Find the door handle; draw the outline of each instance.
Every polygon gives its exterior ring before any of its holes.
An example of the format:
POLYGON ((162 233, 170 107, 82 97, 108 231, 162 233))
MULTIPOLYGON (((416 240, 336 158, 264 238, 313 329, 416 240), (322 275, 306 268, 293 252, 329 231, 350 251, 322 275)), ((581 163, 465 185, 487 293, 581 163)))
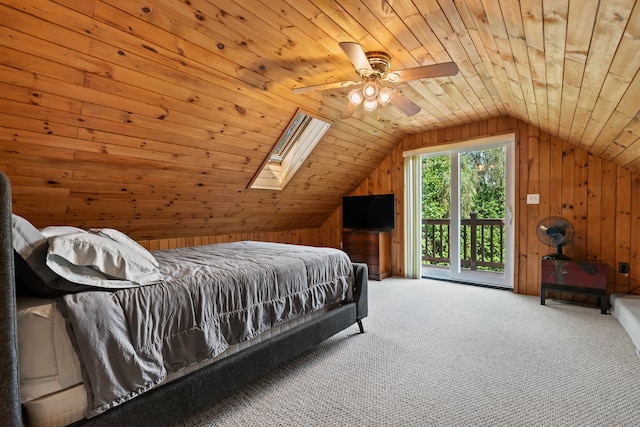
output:
POLYGON ((512 225, 513 215, 512 211, 511 206, 507 206, 506 211, 506 225, 510 226, 512 225))

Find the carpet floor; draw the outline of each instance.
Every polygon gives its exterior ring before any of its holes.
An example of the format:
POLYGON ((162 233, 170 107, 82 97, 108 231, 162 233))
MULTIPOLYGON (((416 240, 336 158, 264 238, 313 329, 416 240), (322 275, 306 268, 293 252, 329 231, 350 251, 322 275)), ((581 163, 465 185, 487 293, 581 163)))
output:
POLYGON ((219 402, 179 423, 175 427, 232 426, 606 426, 640 426, 640 361, 628 336, 612 315, 603 315, 594 307, 547 300, 547 306, 541 306, 538 297, 517 295, 507 291, 428 280, 390 278, 380 282, 370 281, 369 316, 364 320, 365 334, 359 334, 357 326, 353 326, 329 339, 308 352, 219 402))

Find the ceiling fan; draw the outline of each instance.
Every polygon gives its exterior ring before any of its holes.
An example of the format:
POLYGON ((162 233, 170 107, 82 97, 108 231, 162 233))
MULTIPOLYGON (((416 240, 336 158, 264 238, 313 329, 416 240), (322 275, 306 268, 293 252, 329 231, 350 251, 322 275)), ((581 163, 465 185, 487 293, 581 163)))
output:
POLYGON ((296 88, 291 91, 296 94, 303 94, 308 92, 356 86, 349 94, 349 102, 339 118, 344 119, 351 117, 358 105, 362 103, 365 110, 374 111, 381 105, 391 104, 395 106, 408 116, 412 116, 421 111, 420 107, 396 88, 392 86, 383 85, 383 81, 393 83, 428 78, 451 76, 458 74, 458 66, 451 62, 391 71, 391 58, 388 53, 379 51, 366 52, 357 42, 339 42, 340 46, 348 58, 352 62, 359 77, 358 81, 341 81, 296 88))

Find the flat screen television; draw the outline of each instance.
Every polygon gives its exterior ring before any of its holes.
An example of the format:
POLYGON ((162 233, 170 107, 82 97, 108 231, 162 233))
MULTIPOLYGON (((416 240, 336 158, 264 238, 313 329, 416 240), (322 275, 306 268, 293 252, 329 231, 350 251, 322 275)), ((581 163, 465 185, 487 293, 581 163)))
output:
POLYGON ((343 196, 343 228, 347 229, 362 230, 389 231, 395 228, 395 198, 394 194, 384 194, 380 195, 352 196, 343 196))

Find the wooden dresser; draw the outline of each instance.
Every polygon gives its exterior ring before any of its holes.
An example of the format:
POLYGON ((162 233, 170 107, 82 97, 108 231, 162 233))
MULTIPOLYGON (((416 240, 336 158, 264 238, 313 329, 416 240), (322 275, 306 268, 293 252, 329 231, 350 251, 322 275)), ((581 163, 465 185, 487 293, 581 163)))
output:
POLYGON ((380 280, 391 276, 391 241, 390 232, 386 231, 366 231, 352 230, 343 232, 343 249, 353 262, 362 262, 367 264, 369 273, 369 278, 375 280, 380 280))

